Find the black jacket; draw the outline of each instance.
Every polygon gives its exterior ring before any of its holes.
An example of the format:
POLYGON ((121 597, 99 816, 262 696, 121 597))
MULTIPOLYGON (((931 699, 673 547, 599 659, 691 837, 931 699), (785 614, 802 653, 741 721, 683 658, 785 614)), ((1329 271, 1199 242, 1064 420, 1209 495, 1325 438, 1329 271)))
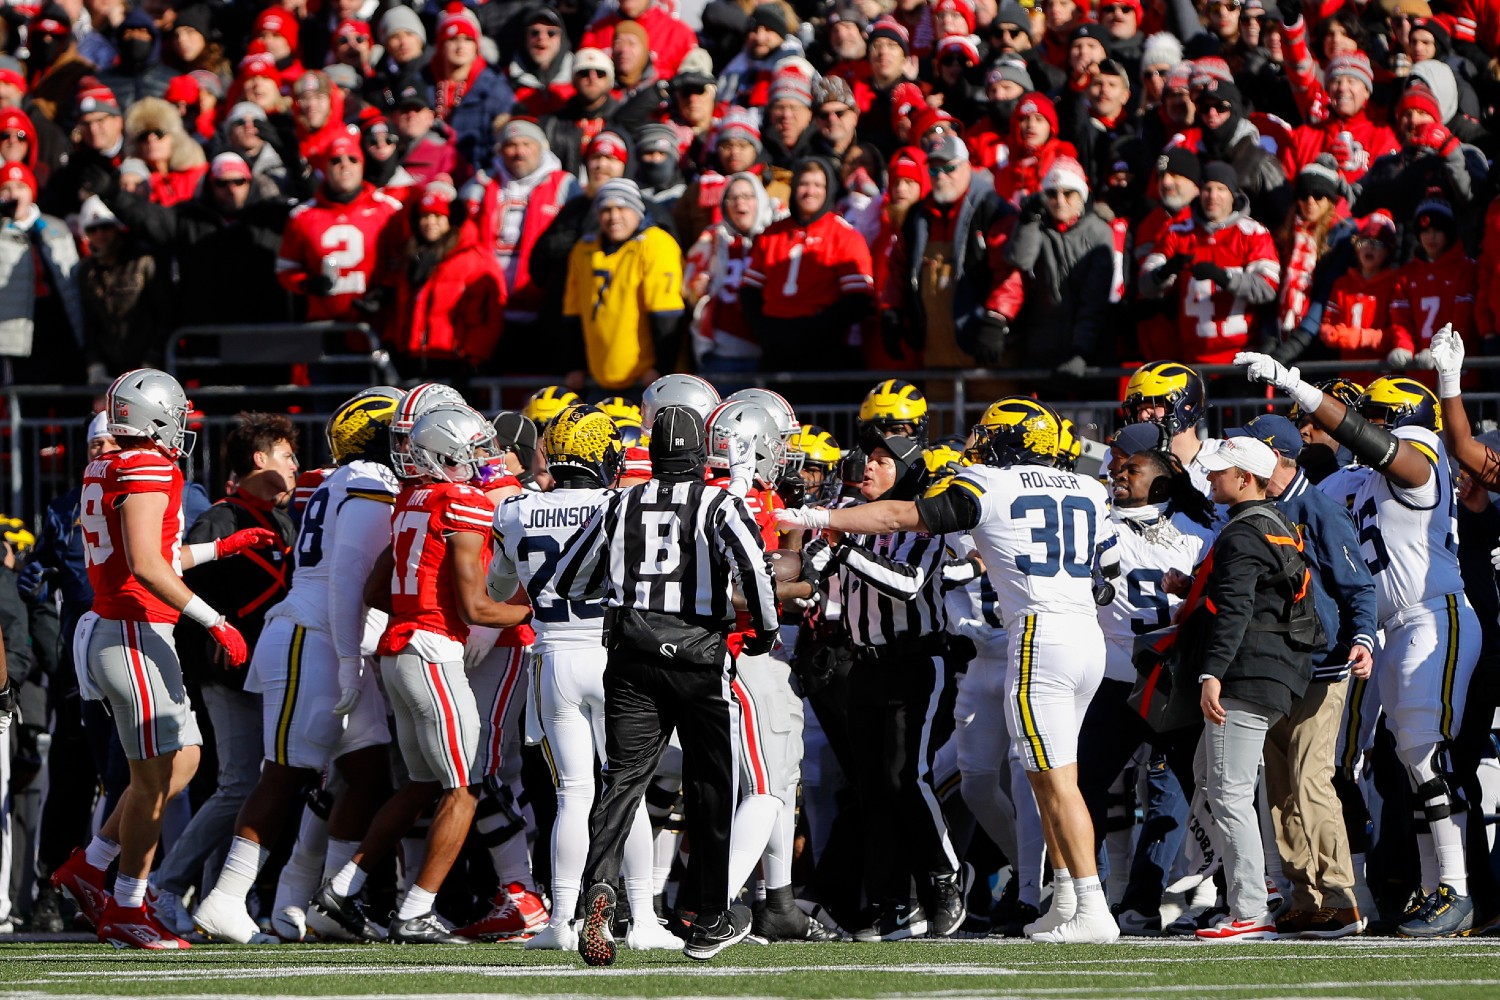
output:
POLYGON ((1209 575, 1203 590, 1204 602, 1180 625, 1177 683, 1196 687, 1197 676, 1212 675, 1222 682, 1221 697, 1247 700, 1285 715, 1295 698, 1302 696, 1312 676, 1311 653, 1293 648, 1285 633, 1256 629, 1251 626, 1285 624, 1290 606, 1290 588, 1269 583, 1283 571, 1282 558, 1267 539, 1267 522, 1262 517, 1238 518, 1253 506, 1275 506, 1270 500, 1239 503, 1229 509, 1230 519, 1214 543, 1205 570, 1209 575))

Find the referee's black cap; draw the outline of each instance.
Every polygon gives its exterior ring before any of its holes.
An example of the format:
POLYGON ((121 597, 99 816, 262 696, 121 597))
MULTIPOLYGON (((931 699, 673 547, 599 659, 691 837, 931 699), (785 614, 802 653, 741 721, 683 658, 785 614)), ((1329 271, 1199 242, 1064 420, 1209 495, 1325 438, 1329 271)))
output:
POLYGON ((662 474, 700 474, 707 461, 707 435, 702 417, 692 408, 672 404, 658 411, 652 425, 649 451, 655 478, 662 478, 662 474))
POLYGON ((868 455, 873 455, 875 449, 880 448, 890 453, 896 461, 898 468, 895 484, 891 490, 879 499, 911 500, 920 495, 926 484, 927 471, 921 442, 915 438, 897 435, 883 436, 876 428, 870 427, 860 437, 860 448, 868 455))

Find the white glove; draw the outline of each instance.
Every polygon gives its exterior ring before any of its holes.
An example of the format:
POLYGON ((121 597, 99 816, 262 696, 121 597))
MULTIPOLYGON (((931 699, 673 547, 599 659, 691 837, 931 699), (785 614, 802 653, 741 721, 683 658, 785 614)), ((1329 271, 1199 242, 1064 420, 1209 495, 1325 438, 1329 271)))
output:
POLYGON ((1437 372, 1439 381, 1438 394, 1441 399, 1454 398, 1461 394, 1460 384, 1465 354, 1465 349, 1461 336, 1454 331, 1451 324, 1447 324, 1434 334, 1429 351, 1433 365, 1437 372))
POLYGON ((335 715, 343 717, 352 713, 356 708, 361 696, 360 682, 364 671, 364 662, 362 656, 353 658, 339 658, 338 677, 341 695, 333 710, 335 715))
POLYGON ((778 527, 784 529, 801 529, 815 531, 823 530, 830 526, 830 512, 824 508, 805 507, 796 509, 780 508, 775 511, 775 516, 778 527))
POLYGON ((20 709, 17 689, 14 682, 8 680, 6 686, 0 690, 0 736, 4 736, 14 721, 20 721, 20 709))
POLYGON ((1491 550, 1491 556, 1492 566, 1497 570, 1495 571, 1500 572, 1500 547, 1491 550))
POLYGON ((7 711, 0 711, 0 736, 5 736, 11 726, 13 717, 11 713, 7 711))
POLYGON ((1403 348, 1394 348, 1388 353, 1386 361, 1389 366, 1396 369, 1405 370, 1410 366, 1413 360, 1413 356, 1412 352, 1403 348))
POLYGON ((747 497, 754 484, 755 470, 755 454, 752 447, 735 436, 730 436, 727 444, 728 450, 730 481, 727 489, 737 496, 742 498, 747 497))
POLYGON ((1234 359, 1234 364, 1246 368, 1246 378, 1253 382, 1267 383, 1291 397, 1299 406, 1304 413, 1312 413, 1321 405, 1323 398, 1322 391, 1303 382, 1298 367, 1288 368, 1268 355, 1251 352, 1238 352, 1234 359))

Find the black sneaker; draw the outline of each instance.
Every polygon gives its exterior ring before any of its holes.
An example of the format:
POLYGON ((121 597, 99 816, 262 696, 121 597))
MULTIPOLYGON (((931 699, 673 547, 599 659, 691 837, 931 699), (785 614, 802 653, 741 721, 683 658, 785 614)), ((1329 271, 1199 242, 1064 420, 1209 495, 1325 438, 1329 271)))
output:
POLYGON ((425 914, 404 920, 394 918, 389 927, 388 942, 398 944, 473 944, 471 940, 453 933, 441 922, 433 910, 425 914))
POLYGON ((857 930, 853 933, 853 938, 856 942, 867 943, 880 942, 882 933, 882 927, 885 921, 885 912, 894 904, 886 903, 874 903, 867 907, 861 915, 857 930))
POLYGON ((607 883, 600 882, 590 887, 585 897, 583 925, 579 937, 579 954, 589 966, 603 966, 612 965, 616 958, 617 950, 612 928, 616 901, 615 890, 607 883))
POLYGON ((351 897, 338 894, 332 887, 332 879, 324 882, 312 900, 312 905, 350 934, 360 940, 371 941, 385 940, 386 932, 367 917, 361 904, 351 897))
POLYGON ((794 905, 789 909, 764 905, 755 911, 751 934, 768 942, 797 941, 827 941, 840 940, 838 935, 794 905))
POLYGON ((751 931, 752 915, 749 909, 741 904, 733 904, 728 910, 720 914, 712 924, 694 923, 683 953, 693 960, 707 961, 725 949, 743 940, 751 931))
POLYGON ((62 915, 62 902, 60 890, 47 881, 43 880, 33 907, 32 930, 41 933, 61 933, 65 927, 62 915))
POLYGON ((897 902, 886 910, 881 926, 881 941, 897 941, 925 935, 928 931, 929 924, 926 912, 920 904, 901 902, 897 902))
POLYGON ((1009 938, 1025 938, 1025 927, 1041 918, 1042 914, 1036 906, 1023 902, 1017 902, 1012 908, 1004 923, 1000 927, 1001 936, 1009 938))
POLYGON ((963 923, 967 915, 966 899, 973 877, 973 867, 967 863, 962 863, 958 871, 933 875, 932 887, 932 913, 928 932, 930 936, 942 938, 952 935, 963 923))

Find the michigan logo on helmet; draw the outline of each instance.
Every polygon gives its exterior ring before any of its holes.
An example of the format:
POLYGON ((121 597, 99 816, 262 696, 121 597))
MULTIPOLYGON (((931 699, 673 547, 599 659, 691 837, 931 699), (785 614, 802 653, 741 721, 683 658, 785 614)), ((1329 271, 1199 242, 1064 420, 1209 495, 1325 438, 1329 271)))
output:
POLYGON ((542 445, 552 469, 565 468, 577 470, 594 478, 601 487, 611 486, 617 478, 624 452, 620 432, 614 421, 599 408, 584 404, 572 404, 560 411, 544 431, 542 445))
POLYGON ((1061 437, 1061 419, 1046 405, 1027 397, 1013 396, 1003 398, 990 405, 972 433, 970 451, 980 461, 987 465, 1001 468, 1017 464, 1054 465, 1061 437))
POLYGON ((384 464, 390 459, 390 444, 389 429, 405 394, 401 389, 388 386, 375 386, 362 391, 342 404, 330 417, 324 431, 334 465, 343 465, 356 460, 372 461, 384 464))
POLYGON ((837 472, 843 454, 837 442, 828 431, 815 425, 801 425, 796 433, 789 438, 787 446, 788 456, 795 458, 798 464, 798 469, 809 491, 809 495, 817 504, 827 504, 837 498, 839 483, 837 472))
POLYGON ((1128 383, 1122 404, 1128 423, 1147 422, 1163 424, 1174 434, 1194 427, 1204 414, 1206 394, 1202 378, 1194 369, 1175 361, 1156 361, 1144 365, 1134 373, 1128 383))
POLYGON ((581 402, 580 396, 560 385, 550 385, 541 388, 532 394, 525 403, 522 412, 536 424, 538 428, 543 428, 566 407, 581 402))
MULTIPOLYGON (((1357 408, 1359 399, 1366 389, 1357 383, 1341 377, 1336 377, 1312 384, 1317 388, 1339 400, 1347 407, 1357 408)), ((1304 416, 1299 405, 1294 402, 1287 417, 1296 424, 1304 416)))
POLYGON ((1061 422, 1058 449, 1054 462, 1060 471, 1076 472, 1077 464, 1083 453, 1083 443, 1077 432, 1076 425, 1069 418, 1062 418, 1061 422))
POLYGON ((617 420, 615 422, 625 449, 636 448, 649 448, 650 434, 640 422, 617 420))
POLYGON ((626 422, 641 424, 642 420, 642 411, 640 406, 626 397, 617 395, 605 399, 594 405, 618 424, 626 422))
POLYGON ((887 379, 874 386, 863 399, 858 415, 860 430, 873 428, 884 434, 900 433, 924 441, 928 422, 928 405, 924 395, 915 385, 899 379, 887 379))
POLYGON ((1442 431, 1441 414, 1437 398, 1431 389, 1411 378, 1387 375, 1372 382, 1358 399, 1356 408, 1361 415, 1371 422, 1382 424, 1388 430, 1406 426, 1423 427, 1435 432, 1442 431))

